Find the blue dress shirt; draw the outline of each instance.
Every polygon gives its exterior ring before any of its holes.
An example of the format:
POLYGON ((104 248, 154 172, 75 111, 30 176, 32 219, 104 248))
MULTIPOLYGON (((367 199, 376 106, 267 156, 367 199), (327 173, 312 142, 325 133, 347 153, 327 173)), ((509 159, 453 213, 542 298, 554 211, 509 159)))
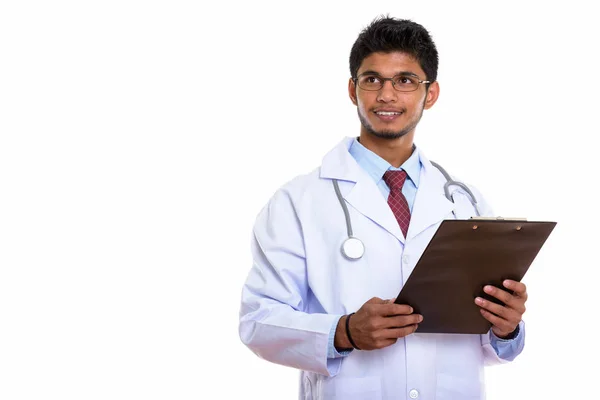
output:
MULTIPOLYGON (((364 147, 359 141, 355 139, 349 148, 349 152, 360 166, 372 177, 387 202, 389 194, 389 188, 383 179, 384 173, 388 170, 402 170, 406 171, 408 179, 406 179, 402 191, 408 203, 410 211, 412 212, 415 199, 419 183, 422 164, 418 153, 415 149, 410 157, 398 168, 394 167, 378 155, 364 147)), ((513 339, 504 339, 498 338, 490 329, 490 343, 500 358, 511 360, 519 353, 524 344, 524 338, 518 326, 513 339)), ((330 332, 328 350, 328 358, 336 358, 348 355, 353 350, 345 351, 340 353, 335 349, 334 342, 335 334, 340 317, 334 323, 330 332)))

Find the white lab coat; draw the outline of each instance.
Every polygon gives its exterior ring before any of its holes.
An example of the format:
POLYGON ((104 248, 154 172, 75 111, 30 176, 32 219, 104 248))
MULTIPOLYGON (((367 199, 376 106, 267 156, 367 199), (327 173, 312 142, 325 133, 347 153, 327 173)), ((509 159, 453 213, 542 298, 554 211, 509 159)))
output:
MULTIPOLYGON (((442 220, 454 218, 466 219, 476 214, 467 197, 458 188, 452 204, 443 194, 444 176, 420 153, 423 166, 406 241, 392 212, 372 178, 358 165, 348 151, 353 138, 346 138, 324 157, 321 167, 288 183, 278 190, 257 217, 252 240, 253 266, 243 288, 239 329, 241 339, 256 355, 269 361, 301 370, 300 399, 370 399, 468 400, 484 398, 483 365, 505 362, 496 355, 487 335, 427 334, 412 334, 383 349, 371 351, 353 351, 348 357, 327 359, 329 334, 336 317, 356 311, 371 297, 394 298, 399 292, 442 220), (341 246, 347 235, 345 218, 332 184, 332 178, 338 179, 341 192, 348 206, 354 233, 365 245, 365 254, 360 260, 350 261, 341 254, 341 246)), ((491 209, 472 186, 483 215, 492 215, 491 209)))

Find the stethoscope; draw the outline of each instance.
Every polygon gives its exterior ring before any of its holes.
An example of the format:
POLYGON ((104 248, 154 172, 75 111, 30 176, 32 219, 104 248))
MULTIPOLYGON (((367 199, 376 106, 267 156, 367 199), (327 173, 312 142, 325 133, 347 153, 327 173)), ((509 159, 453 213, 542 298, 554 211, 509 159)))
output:
MULTIPOLYGON (((352 225, 348 209, 342 197, 337 179, 332 180, 337 197, 343 209, 346 222, 348 236, 343 243, 341 249, 343 255, 350 260, 358 260, 364 255, 365 247, 362 241, 353 235, 352 225)), ((450 193, 449 187, 454 185, 463 189, 468 196, 469 200, 474 208, 477 216, 482 216, 477 205, 477 201, 473 193, 464 183, 453 180, 447 172, 438 164, 434 162, 430 163, 437 168, 443 174, 447 181, 444 186, 444 192, 447 199, 454 203, 453 194, 450 193)))

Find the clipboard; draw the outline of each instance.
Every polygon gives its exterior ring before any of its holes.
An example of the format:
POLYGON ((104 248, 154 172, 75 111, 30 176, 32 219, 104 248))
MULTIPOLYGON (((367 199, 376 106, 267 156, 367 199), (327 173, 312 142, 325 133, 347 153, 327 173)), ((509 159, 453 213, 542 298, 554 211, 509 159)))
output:
POLYGON ((522 218, 498 218, 474 218, 467 220, 444 220, 430 241, 395 301, 398 304, 407 304, 413 307, 415 313, 423 315, 423 321, 418 325, 417 333, 437 333, 482 334, 487 333, 491 327, 491 323, 482 316, 473 299, 478 296, 502 305, 502 302, 482 291, 485 285, 492 285, 501 288, 503 280, 508 279, 520 282, 556 225, 556 222, 528 221, 522 218))

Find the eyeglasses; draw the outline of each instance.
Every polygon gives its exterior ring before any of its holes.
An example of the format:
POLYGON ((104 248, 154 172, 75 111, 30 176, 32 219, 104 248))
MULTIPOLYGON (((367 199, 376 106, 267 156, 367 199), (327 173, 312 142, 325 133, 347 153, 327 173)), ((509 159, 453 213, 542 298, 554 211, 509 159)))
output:
POLYGON ((411 92, 417 90, 420 84, 425 83, 425 84, 432 83, 429 81, 419 80, 416 76, 400 74, 390 78, 385 78, 375 74, 369 73, 360 75, 356 78, 353 78, 354 83, 358 85, 361 89, 369 91, 377 91, 383 88, 386 81, 391 81, 395 90, 403 92, 411 92))

